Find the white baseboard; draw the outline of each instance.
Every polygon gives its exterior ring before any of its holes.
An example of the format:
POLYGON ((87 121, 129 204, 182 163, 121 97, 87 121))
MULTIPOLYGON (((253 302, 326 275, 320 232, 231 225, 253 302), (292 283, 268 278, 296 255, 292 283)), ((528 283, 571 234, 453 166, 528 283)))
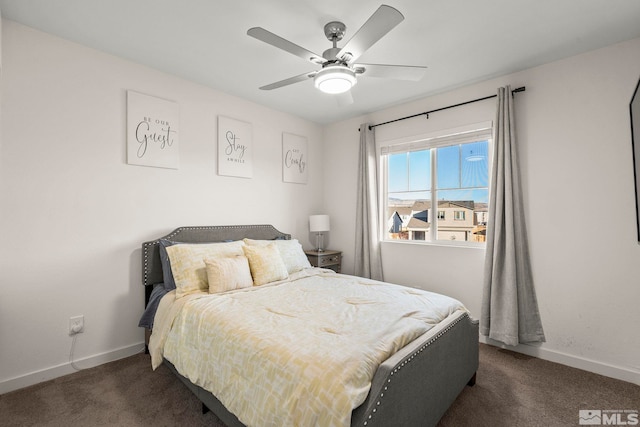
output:
POLYGON ((616 379, 640 385, 640 371, 604 363, 572 355, 557 351, 535 346, 523 344, 514 347, 508 346, 484 336, 480 336, 480 342, 501 348, 510 350, 549 361, 594 373, 616 379))
MULTIPOLYGON (((633 370, 587 359, 540 347, 522 344, 515 347, 508 346, 481 335, 480 342, 497 347, 503 348, 553 362, 613 378, 640 385, 640 372, 633 370)), ((0 395, 6 393, 76 372, 69 362, 60 365, 16 377, 0 382, 0 395)), ((75 365, 83 369, 90 368, 137 354, 144 350, 144 342, 140 343, 74 361, 75 365)))
MULTIPOLYGON (((0 382, 0 395, 16 390, 76 372, 69 362, 34 372, 5 380, 0 382)), ((74 365, 82 369, 90 368, 127 357, 144 351, 144 341, 140 343, 80 359, 74 360, 74 365)))

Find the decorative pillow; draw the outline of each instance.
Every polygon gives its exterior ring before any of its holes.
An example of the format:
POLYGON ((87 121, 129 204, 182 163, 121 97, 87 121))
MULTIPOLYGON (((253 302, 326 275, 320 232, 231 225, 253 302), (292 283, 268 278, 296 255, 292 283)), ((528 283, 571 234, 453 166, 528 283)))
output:
POLYGON ((245 238, 244 240, 245 244, 252 246, 265 246, 269 244, 275 244, 278 249, 289 274, 299 271, 305 268, 310 268, 311 266, 310 262, 305 254, 301 245, 297 239, 285 240, 254 240, 245 238))
POLYGON ((208 259, 203 260, 206 266, 207 275, 209 286, 209 293, 217 293, 254 286, 247 257, 243 256, 234 256, 228 257, 208 259))
POLYGON ((242 247, 245 255, 249 261, 250 269, 253 279, 254 285, 258 286, 275 281, 286 279, 288 275, 287 269, 280 255, 280 253, 274 242, 264 246, 250 246, 246 245, 242 247))
POLYGON ((176 286, 176 299, 193 292, 200 291, 208 291, 209 287, 205 263, 203 260, 218 257, 225 257, 243 255, 243 249, 244 244, 241 240, 232 242, 203 244, 177 244, 167 247, 166 250, 170 260, 172 271, 176 286))

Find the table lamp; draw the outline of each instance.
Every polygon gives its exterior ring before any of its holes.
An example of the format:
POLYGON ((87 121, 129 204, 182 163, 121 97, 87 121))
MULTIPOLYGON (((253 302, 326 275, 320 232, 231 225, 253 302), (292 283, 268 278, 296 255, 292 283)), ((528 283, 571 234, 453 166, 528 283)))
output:
POLYGON ((310 231, 316 233, 316 252, 323 252, 323 233, 329 231, 330 231, 330 219, 328 215, 312 215, 309 217, 310 231))

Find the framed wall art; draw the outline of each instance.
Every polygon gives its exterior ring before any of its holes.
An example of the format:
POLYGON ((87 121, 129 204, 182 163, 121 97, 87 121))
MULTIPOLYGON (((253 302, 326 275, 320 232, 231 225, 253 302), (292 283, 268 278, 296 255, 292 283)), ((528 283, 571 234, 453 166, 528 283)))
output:
POLYGON ((308 179, 308 147, 307 138, 302 136, 287 133, 283 133, 283 148, 282 153, 283 181, 286 182, 306 184, 308 179))
POLYGON ((223 116, 218 116, 218 174, 228 176, 248 178, 252 178, 252 161, 253 155, 252 124, 223 116))
POLYGON ((139 93, 129 90, 127 94, 127 163, 133 165, 178 169, 179 165, 179 107, 177 103, 159 98, 139 93))

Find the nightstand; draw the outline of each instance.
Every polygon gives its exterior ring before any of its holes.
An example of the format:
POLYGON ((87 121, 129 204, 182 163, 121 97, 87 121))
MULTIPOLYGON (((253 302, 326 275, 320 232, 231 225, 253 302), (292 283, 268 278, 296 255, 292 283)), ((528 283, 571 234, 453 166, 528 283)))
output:
POLYGON ((304 252, 312 266, 317 267, 327 268, 333 270, 339 274, 341 270, 341 251, 325 250, 321 252, 314 250, 308 250, 304 252))

